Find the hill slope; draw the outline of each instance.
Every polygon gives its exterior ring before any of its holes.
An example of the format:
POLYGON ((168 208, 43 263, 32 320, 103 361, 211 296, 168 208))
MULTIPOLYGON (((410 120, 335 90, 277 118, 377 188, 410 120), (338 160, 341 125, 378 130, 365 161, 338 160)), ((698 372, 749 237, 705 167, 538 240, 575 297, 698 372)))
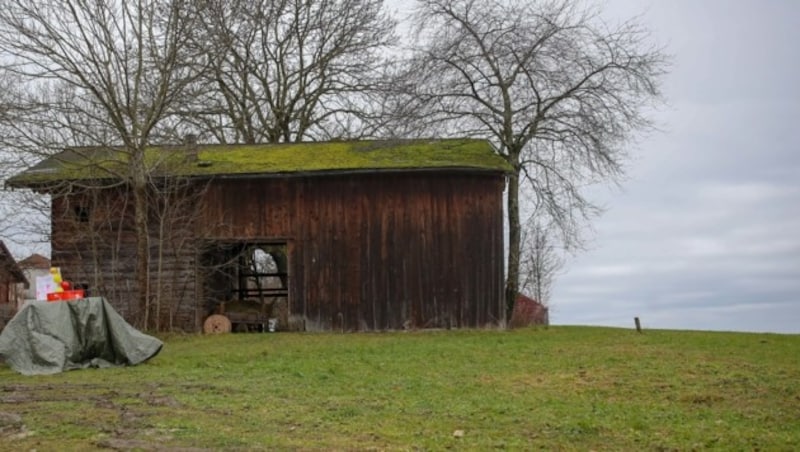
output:
POLYGON ((488 449, 492 448, 605 450, 680 449, 787 450, 800 443, 800 336, 699 332, 647 331, 641 335, 629 330, 582 327, 553 327, 539 330, 426 332, 374 334, 254 334, 168 337, 163 352, 149 363, 133 368, 77 371, 49 377, 22 377, 0 364, 0 438, 0 449, 82 449, 88 446, 125 448, 182 447, 293 449, 488 449))

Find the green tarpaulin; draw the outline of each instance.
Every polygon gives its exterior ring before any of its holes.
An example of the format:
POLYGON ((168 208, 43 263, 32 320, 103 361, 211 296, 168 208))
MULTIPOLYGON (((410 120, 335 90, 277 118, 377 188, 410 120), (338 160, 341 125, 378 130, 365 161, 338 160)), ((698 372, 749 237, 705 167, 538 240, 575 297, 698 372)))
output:
POLYGON ((96 297, 78 300, 54 302, 28 302, 7 325, 0 335, 0 355, 11 368, 20 373, 27 375, 53 374, 68 370, 92 367, 108 367, 140 364, 158 354, 163 344, 160 340, 140 332, 127 323, 104 298, 96 297))

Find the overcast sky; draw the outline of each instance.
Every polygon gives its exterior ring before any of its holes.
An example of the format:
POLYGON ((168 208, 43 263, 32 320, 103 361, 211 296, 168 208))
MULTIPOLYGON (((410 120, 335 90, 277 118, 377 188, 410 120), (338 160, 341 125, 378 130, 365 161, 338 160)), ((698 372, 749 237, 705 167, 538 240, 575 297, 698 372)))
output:
POLYGON ((665 93, 670 105, 655 115, 664 131, 642 141, 620 190, 598 189, 594 195, 608 209, 596 223, 589 251, 570 260, 557 281, 552 300, 552 322, 556 324, 590 324, 632 327, 635 315, 641 317, 644 327, 800 333, 800 82, 800 0, 684 0, 654 1, 614 0, 607 3, 606 15, 611 18, 642 14, 642 20, 674 58, 674 66, 665 81, 665 93))

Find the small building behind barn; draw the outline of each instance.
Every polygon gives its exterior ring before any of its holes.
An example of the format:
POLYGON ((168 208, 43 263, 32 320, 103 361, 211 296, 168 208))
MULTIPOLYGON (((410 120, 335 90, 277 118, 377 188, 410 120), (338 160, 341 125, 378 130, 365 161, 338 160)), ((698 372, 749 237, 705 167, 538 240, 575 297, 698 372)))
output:
POLYGON ((37 253, 35 253, 17 262, 19 267, 29 282, 28 287, 24 287, 18 286, 19 299, 24 301, 36 299, 36 281, 38 277, 46 276, 50 274, 51 263, 50 259, 37 253))
POLYGON ((510 326, 515 328, 540 325, 545 326, 549 326, 549 308, 542 303, 524 294, 519 294, 516 300, 513 313, 510 322, 510 326))
POLYGON ((52 265, 60 267, 64 278, 95 295, 104 295, 127 320, 142 327, 141 318, 156 319, 158 329, 201 330, 205 318, 214 313, 249 310, 255 319, 275 318, 278 330, 372 331, 411 328, 483 327, 502 323, 505 317, 503 297, 503 192, 508 165, 486 140, 450 139, 442 140, 388 140, 258 145, 187 145, 153 147, 146 150, 152 197, 148 214, 150 262, 147 304, 141 307, 135 282, 136 245, 130 187, 116 175, 125 170, 125 151, 118 148, 70 148, 7 180, 9 188, 29 188, 52 196, 52 265))

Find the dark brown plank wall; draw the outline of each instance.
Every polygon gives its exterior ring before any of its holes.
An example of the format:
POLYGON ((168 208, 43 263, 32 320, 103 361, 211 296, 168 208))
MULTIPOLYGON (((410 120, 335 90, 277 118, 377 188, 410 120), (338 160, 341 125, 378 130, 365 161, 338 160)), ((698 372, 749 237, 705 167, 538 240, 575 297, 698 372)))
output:
POLYGON ((385 329, 481 326, 498 322, 502 317, 502 175, 429 173, 371 174, 261 179, 217 180, 210 185, 206 200, 206 224, 222 224, 214 233, 217 238, 227 240, 287 240, 292 242, 290 287, 291 313, 305 317, 308 329, 381 330, 385 329))

